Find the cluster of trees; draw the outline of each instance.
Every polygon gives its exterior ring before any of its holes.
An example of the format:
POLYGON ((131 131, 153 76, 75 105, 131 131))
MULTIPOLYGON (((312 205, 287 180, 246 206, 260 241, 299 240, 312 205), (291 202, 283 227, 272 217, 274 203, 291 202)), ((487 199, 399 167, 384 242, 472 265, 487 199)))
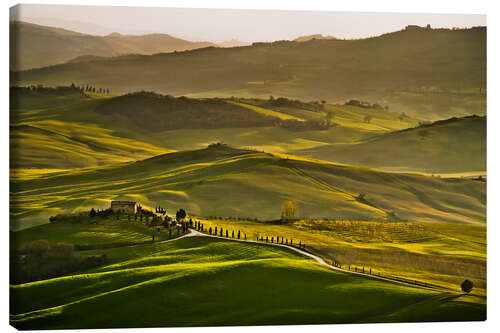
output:
POLYGON ((96 111, 102 114, 111 115, 118 115, 129 119, 142 128, 153 132, 178 129, 203 129, 258 126, 273 126, 277 118, 261 114, 257 112, 251 112, 246 108, 233 104, 226 100, 218 98, 202 99, 187 98, 182 96, 177 98, 169 95, 162 95, 151 92, 141 91, 110 99, 100 104, 96 111))
POLYGON ((194 226, 195 229, 202 232, 206 232, 210 234, 211 235, 229 238, 242 239, 247 240, 247 236, 246 233, 242 233, 239 229, 235 235, 235 230, 230 231, 229 233, 229 229, 215 226, 214 228, 210 227, 208 227, 208 229, 204 227, 204 224, 199 221, 195 221, 194 226))
POLYGON ((324 104, 327 102, 324 100, 318 101, 304 102, 297 99, 295 100, 290 99, 282 97, 275 98, 272 96, 270 96, 268 101, 261 105, 263 106, 267 106, 271 108, 276 107, 287 107, 303 109, 312 111, 319 112, 324 110, 324 104))
POLYGON ((15 253, 11 254, 10 267, 10 277, 11 283, 16 284, 52 278, 68 274, 77 271, 94 268, 108 263, 108 259, 106 255, 86 257, 74 256, 74 245, 69 243, 60 242, 53 246, 46 240, 35 240, 26 244, 22 253, 15 253))
POLYGON ((33 94, 46 94, 50 95, 50 94, 73 93, 80 93, 82 92, 81 88, 76 86, 73 83, 69 86, 47 87, 40 84, 36 85, 32 85, 24 87, 18 86, 14 86, 10 88, 11 95, 18 95, 22 94, 26 95, 33 94))
POLYGON ((245 217, 224 217, 218 216, 220 217, 214 216, 208 216, 207 218, 211 220, 219 220, 224 221, 222 220, 231 221, 250 221, 259 222, 261 221, 257 218, 245 217))
MULTIPOLYGON (((83 86, 83 85, 79 87, 77 85, 76 87, 82 91, 96 93, 105 94, 109 94, 110 92, 110 90, 109 89, 101 88, 97 88, 94 86, 87 84, 83 86)), ((72 82, 71 86, 75 86, 72 82)))
MULTIPOLYGON (((269 236, 258 236, 257 234, 256 239, 258 241, 260 241, 268 243, 274 243, 278 244, 294 246, 294 244, 293 239, 284 238, 283 236, 276 236, 276 238, 274 238, 274 236, 269 237, 269 236)), ((300 241, 299 239, 299 243, 295 242, 295 246, 301 249, 305 249, 305 244, 300 241)))
POLYGON ((374 104, 369 103, 369 102, 352 99, 345 103, 345 105, 347 105, 354 106, 363 108, 380 109, 384 110, 389 110, 389 107, 387 106, 383 106, 377 103, 372 103, 374 104))
POLYGON ((166 211, 163 207, 159 206, 158 206, 155 211, 158 214, 166 215, 166 211))

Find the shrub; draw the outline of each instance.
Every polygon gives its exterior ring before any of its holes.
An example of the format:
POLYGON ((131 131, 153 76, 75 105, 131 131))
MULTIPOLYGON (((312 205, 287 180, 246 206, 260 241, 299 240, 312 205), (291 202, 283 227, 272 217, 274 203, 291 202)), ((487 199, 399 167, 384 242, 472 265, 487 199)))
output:
POLYGON ((461 289, 466 293, 469 293, 473 288, 473 282, 469 280, 464 280, 461 285, 461 289))
POLYGON ((74 245, 69 243, 68 243, 61 242, 56 245, 52 247, 48 250, 49 255, 67 257, 72 257, 73 255, 74 249, 74 245))
POLYGON ((25 245, 25 249, 29 254, 41 256, 45 254, 46 254, 50 247, 50 243, 46 240, 35 240, 25 245))

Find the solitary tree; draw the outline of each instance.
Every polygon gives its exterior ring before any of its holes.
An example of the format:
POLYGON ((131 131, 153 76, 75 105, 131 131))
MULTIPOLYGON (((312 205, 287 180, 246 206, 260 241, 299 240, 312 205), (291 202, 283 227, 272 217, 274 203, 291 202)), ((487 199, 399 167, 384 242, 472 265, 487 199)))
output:
POLYGON ((461 285, 461 289, 466 293, 469 293, 473 288, 473 282, 469 280, 464 280, 461 285))
POLYGON ((281 214, 282 220, 287 221, 295 219, 295 216, 297 212, 297 205, 295 201, 290 200, 286 200, 282 202, 281 214))
POLYGON ((96 213, 95 209, 93 207, 90 211, 90 217, 95 217, 96 213))
POLYGON ((177 221, 180 221, 186 217, 186 213, 184 209, 181 209, 176 212, 176 217, 177 221))

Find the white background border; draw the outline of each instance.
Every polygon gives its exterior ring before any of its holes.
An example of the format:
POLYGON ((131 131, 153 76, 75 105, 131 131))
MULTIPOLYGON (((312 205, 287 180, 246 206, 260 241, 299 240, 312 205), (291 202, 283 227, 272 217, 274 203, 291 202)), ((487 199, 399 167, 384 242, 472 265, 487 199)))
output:
MULTIPOLYGON (((301 0, 212 0, 208 1, 196 0, 130 0, 110 1, 102 0, 46 1, 28 0, 29 4, 108 5, 161 7, 208 8, 271 9, 382 12, 449 13, 474 14, 487 14, 488 54, 488 74, 487 78, 488 88, 488 173, 487 177, 488 199, 488 320, 484 322, 462 323, 425 323, 391 324, 337 325, 244 327, 204 328, 171 328, 169 332, 253 332, 257 330, 264 332, 303 332, 308 329, 317 332, 330 332, 334 330, 344 332, 356 332, 385 333, 396 332, 401 333, 446 331, 455 332, 500 331, 499 291, 500 285, 498 254, 500 239, 496 241, 499 236, 500 221, 498 191, 499 180, 497 176, 498 166, 497 144, 500 144, 500 130, 496 131, 499 125, 499 64, 500 60, 499 47, 500 40, 499 27, 500 15, 499 6, 496 1, 476 0, 472 1, 434 0, 403 1, 399 0, 361 0, 339 1, 301 0)), ((0 145, 2 162, 1 193, 1 249, 0 287, 1 295, 0 322, 1 328, 10 331, 16 330, 8 325, 9 304, 8 269, 9 216, 8 212, 9 192, 9 131, 9 91, 9 56, 8 47, 9 43, 8 8, 18 3, 14 1, 4 1, 2 5, 1 39, 4 50, 1 54, 2 65, 0 69, 2 75, 0 123, 2 127, 0 145)), ((156 329, 130 329, 125 332, 164 331, 165 327, 156 329)), ((106 330, 106 332, 123 332, 126 330, 106 330)))

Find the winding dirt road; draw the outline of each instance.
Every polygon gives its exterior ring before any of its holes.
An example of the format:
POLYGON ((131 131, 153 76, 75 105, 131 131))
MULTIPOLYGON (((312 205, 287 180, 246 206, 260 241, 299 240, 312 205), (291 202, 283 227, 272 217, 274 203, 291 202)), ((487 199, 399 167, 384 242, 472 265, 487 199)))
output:
POLYGON ((456 293, 456 292, 448 290, 424 286, 396 280, 384 277, 369 274, 360 272, 356 272, 340 268, 329 264, 319 257, 307 252, 302 250, 285 244, 269 243, 241 239, 229 238, 213 235, 202 233, 193 229, 190 229, 190 233, 184 235, 178 238, 165 241, 161 243, 175 240, 186 237, 191 237, 195 236, 217 238, 232 241, 261 244, 262 245, 275 246, 284 247, 316 260, 319 264, 334 270, 356 275, 363 276, 374 279, 412 287, 430 290, 434 291, 452 293, 456 293))

